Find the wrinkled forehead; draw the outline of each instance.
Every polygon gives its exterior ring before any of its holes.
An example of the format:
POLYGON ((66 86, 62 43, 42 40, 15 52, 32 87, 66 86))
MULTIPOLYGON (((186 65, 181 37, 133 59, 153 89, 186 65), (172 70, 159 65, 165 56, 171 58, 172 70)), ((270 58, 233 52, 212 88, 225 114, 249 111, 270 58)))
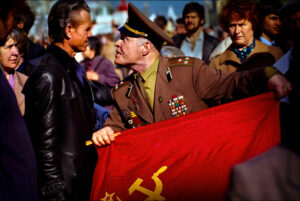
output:
POLYGON ((246 19, 232 19, 229 21, 229 25, 236 24, 244 24, 250 22, 246 19))
POLYGON ((10 46, 12 46, 16 44, 16 41, 11 38, 10 38, 7 40, 6 41, 2 46, 0 46, 1 49, 4 48, 6 49, 7 48, 10 46))

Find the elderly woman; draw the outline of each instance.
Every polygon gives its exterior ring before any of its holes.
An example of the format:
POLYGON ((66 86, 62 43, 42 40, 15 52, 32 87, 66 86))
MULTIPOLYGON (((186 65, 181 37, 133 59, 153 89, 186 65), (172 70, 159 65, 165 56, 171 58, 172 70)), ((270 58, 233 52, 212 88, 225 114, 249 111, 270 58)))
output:
POLYGON ((239 0, 231 0, 224 6, 221 12, 221 24, 224 30, 228 32, 233 43, 221 54, 211 59, 210 67, 216 68, 221 70, 230 72, 248 70, 254 68, 262 67, 271 66, 282 56, 282 52, 280 48, 266 45, 259 40, 255 40, 254 35, 254 31, 256 27, 257 23, 257 17, 256 12, 255 5, 249 1, 239 0))
POLYGON ((17 46, 19 41, 21 37, 21 33, 17 30, 13 29, 7 37, 4 45, 0 47, 0 63, 3 69, 3 71, 6 77, 16 96, 19 107, 22 115, 24 115, 25 109, 25 98, 21 91, 22 91, 24 85, 28 77, 16 71, 20 58, 20 56, 19 51, 17 46))

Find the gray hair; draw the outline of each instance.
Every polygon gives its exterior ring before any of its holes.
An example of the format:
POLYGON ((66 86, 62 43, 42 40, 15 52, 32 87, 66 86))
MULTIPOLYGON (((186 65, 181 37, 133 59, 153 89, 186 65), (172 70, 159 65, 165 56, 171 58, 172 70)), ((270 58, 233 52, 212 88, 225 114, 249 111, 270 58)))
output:
POLYGON ((141 37, 139 39, 138 37, 137 45, 140 46, 145 43, 149 41, 148 39, 141 37))

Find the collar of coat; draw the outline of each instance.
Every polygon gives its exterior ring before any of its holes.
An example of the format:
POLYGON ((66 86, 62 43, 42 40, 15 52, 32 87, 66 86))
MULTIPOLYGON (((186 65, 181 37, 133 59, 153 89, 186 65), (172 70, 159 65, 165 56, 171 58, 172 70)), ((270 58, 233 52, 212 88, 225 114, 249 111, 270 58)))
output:
MULTIPOLYGON (((231 46, 225 50, 223 54, 220 55, 220 57, 219 64, 221 65, 225 64, 226 61, 232 61, 241 64, 240 60, 238 58, 235 54, 232 49, 233 47, 233 45, 229 45, 231 46)), ((275 48, 274 47, 265 45, 261 41, 257 40, 255 42, 255 46, 253 50, 244 61, 245 61, 251 57, 253 55, 258 53, 262 53, 269 52, 271 48, 275 48)))
POLYGON ((52 54, 61 62, 62 66, 68 70, 76 71, 75 70, 75 68, 71 68, 69 67, 73 66, 77 67, 76 66, 77 61, 73 58, 68 55, 66 51, 65 51, 59 47, 53 44, 52 43, 49 47, 48 45, 47 51, 48 51, 52 54))

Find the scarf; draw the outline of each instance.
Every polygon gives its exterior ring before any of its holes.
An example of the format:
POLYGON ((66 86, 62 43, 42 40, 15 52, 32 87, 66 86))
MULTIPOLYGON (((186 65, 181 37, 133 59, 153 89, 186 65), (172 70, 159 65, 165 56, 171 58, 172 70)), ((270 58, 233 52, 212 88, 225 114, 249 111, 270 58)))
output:
POLYGON ((252 51, 255 46, 255 39, 253 39, 253 42, 247 47, 242 50, 238 50, 238 48, 234 48, 233 50, 235 54, 240 60, 242 62, 245 60, 252 51))

